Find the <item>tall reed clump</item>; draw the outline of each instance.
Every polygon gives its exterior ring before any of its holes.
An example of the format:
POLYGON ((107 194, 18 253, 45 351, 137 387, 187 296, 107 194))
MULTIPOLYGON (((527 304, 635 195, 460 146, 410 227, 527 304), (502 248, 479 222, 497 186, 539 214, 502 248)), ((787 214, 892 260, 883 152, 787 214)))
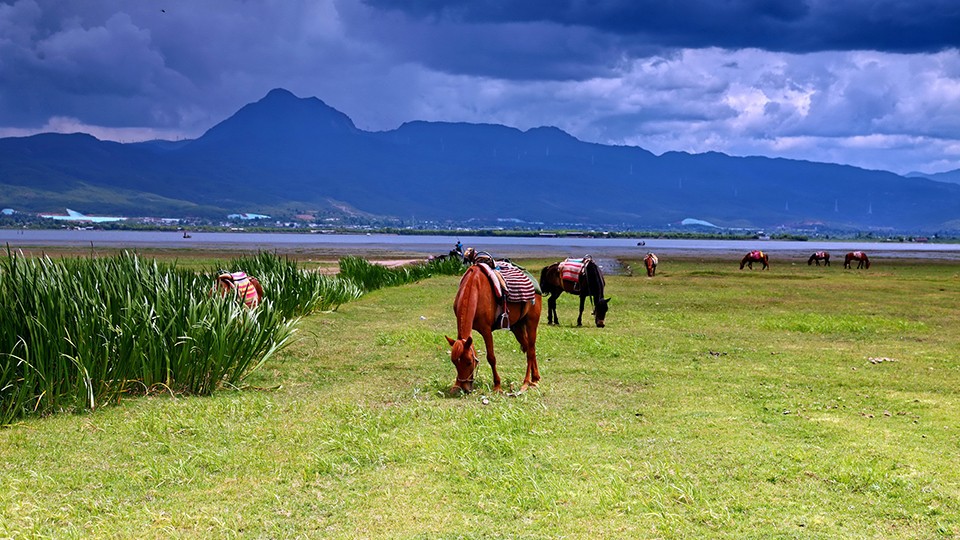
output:
POLYGON ((358 284, 364 292, 372 291, 380 288, 411 283, 437 275, 457 275, 463 272, 463 265, 458 259, 452 258, 441 260, 434 260, 424 263, 392 268, 375 264, 358 257, 343 257, 339 262, 340 276, 351 280, 358 284))
POLYGON ((232 259, 229 264, 230 269, 241 270, 259 280, 264 289, 265 297, 271 299, 276 307, 287 317, 302 316, 318 311, 334 310, 341 305, 360 297, 363 291, 351 280, 338 276, 329 276, 299 268, 296 261, 267 252, 261 252, 254 256, 245 256, 232 259))
POLYGON ((268 299, 255 310, 247 310, 234 301, 210 294, 213 281, 202 275, 126 253, 109 258, 52 260, 48 258, 27 258, 9 251, 0 262, 0 426, 26 415, 96 408, 124 394, 162 386, 176 392, 205 395, 224 385, 238 385, 248 373, 289 342, 295 325, 268 299))

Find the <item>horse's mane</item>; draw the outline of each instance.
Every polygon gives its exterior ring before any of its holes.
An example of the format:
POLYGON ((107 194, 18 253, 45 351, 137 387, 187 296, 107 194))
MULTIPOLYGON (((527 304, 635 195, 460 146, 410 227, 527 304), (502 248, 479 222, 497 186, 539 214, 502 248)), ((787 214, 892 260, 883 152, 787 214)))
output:
POLYGON ((455 297, 454 305, 457 318, 458 334, 458 339, 468 337, 472 330, 472 324, 477 308, 479 290, 477 294, 469 294, 470 280, 479 280, 480 284, 477 286, 487 283, 487 279, 482 270, 474 264, 466 270, 461 278, 458 290, 455 297))
POLYGON ((586 260, 586 275, 588 283, 588 286, 594 298, 603 298, 604 294, 605 280, 600 268, 593 259, 586 260))

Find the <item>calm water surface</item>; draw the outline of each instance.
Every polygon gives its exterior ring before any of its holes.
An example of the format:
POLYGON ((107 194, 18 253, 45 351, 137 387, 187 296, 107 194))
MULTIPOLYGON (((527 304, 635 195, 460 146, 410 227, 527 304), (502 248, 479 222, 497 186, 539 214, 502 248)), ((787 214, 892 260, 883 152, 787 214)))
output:
POLYGON ((284 252, 309 252, 338 254, 363 253, 367 254, 425 256, 448 252, 459 239, 463 244, 501 256, 546 255, 580 256, 587 254, 598 256, 641 256, 648 251, 664 254, 704 255, 737 254, 759 249, 784 257, 807 257, 816 250, 830 251, 836 258, 849 251, 862 250, 875 257, 924 258, 960 260, 960 244, 905 243, 750 240, 705 240, 548 237, 425 236, 270 233, 222 232, 191 232, 191 238, 184 238, 180 232, 73 230, 23 230, 1 229, 0 242, 13 248, 50 246, 124 248, 159 248, 261 250, 284 252))

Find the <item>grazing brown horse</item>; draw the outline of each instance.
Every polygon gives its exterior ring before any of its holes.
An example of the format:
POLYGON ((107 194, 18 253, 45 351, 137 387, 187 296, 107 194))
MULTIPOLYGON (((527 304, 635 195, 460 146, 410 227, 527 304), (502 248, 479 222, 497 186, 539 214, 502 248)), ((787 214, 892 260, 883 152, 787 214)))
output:
POLYGON ((818 251, 813 253, 808 260, 808 265, 817 264, 815 265, 820 266, 820 260, 824 261, 824 266, 830 266, 830 253, 823 251, 818 251))
POLYGON ((576 326, 582 326, 582 316, 586 297, 590 296, 594 306, 595 325, 602 329, 605 325, 605 316, 608 310, 609 298, 603 298, 605 281, 599 266, 588 256, 582 259, 582 271, 579 276, 573 276, 577 281, 565 278, 564 273, 564 268, 569 268, 570 259, 542 268, 540 284, 545 294, 549 294, 548 303, 548 324, 559 324, 556 311, 556 300, 564 291, 580 297, 579 313, 576 326))
POLYGON ((857 269, 862 269, 864 268, 869 269, 870 266, 870 262, 867 254, 861 251, 848 252, 845 257, 844 268, 851 268, 851 261, 855 260, 858 261, 857 269))
POLYGON ((247 307, 252 308, 257 307, 264 297, 264 292, 262 287, 257 278, 248 275, 243 272, 229 272, 221 271, 217 278, 215 288, 215 292, 224 298, 229 294, 234 294, 238 302, 242 303, 247 307))
POLYGON ((644 263, 646 268, 648 277, 654 277, 658 263, 658 257, 654 253, 650 252, 651 253, 647 253, 644 259, 644 263))
POLYGON ((764 270, 769 269, 769 259, 767 254, 757 249, 746 254, 742 259, 740 265, 741 271, 746 264, 752 271, 752 264, 755 262, 761 262, 764 270))
POLYGON ((456 378, 450 393, 461 391, 468 394, 473 388, 475 374, 479 363, 472 336, 472 330, 478 331, 483 338, 487 360, 492 370, 494 392, 501 392, 501 379, 497 371, 492 332, 500 327, 497 323, 501 320, 502 306, 506 305, 510 327, 527 359, 527 370, 520 391, 524 391, 531 386, 537 386, 540 378, 536 356, 536 339, 541 310, 542 297, 537 293, 532 301, 498 303, 488 276, 478 264, 474 264, 463 274, 454 302, 454 311, 457 321, 457 340, 445 336, 451 347, 451 359, 456 369, 456 378))

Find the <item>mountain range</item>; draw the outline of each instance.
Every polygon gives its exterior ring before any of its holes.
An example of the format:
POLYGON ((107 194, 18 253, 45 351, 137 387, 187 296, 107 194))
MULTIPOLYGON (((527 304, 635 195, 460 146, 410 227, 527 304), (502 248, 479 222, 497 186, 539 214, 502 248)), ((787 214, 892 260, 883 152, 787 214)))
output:
POLYGON ((602 226, 658 229, 691 217, 725 227, 809 227, 932 231, 960 229, 960 184, 835 164, 762 157, 736 157, 714 152, 699 154, 671 151, 658 156, 639 147, 605 145, 581 141, 553 126, 523 131, 501 125, 412 121, 390 131, 372 132, 358 129, 350 118, 316 98, 301 98, 277 88, 191 141, 105 142, 85 134, 50 134, 0 139, 0 206, 39 213, 71 206, 87 213, 214 218, 241 211, 281 215, 311 213, 319 217, 391 218, 452 224, 512 222, 541 223, 546 227, 602 226))

